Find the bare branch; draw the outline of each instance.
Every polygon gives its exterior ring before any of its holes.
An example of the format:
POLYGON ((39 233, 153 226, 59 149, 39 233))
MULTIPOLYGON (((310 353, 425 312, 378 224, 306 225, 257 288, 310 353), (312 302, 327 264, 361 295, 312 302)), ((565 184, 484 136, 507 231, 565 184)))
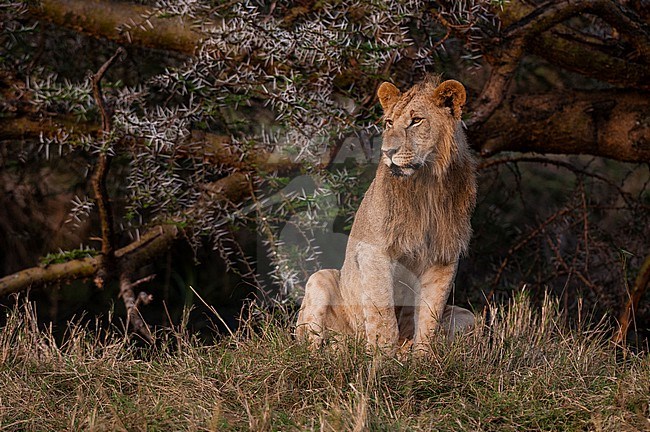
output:
POLYGON ((556 259, 564 269, 568 275, 575 274, 580 280, 584 285, 591 289, 594 293, 598 294, 599 290, 580 270, 576 269, 573 262, 570 266, 563 258, 559 248, 557 244, 552 240, 548 234, 544 237, 546 237, 546 243, 554 253, 556 259))
POLYGON ((123 299, 127 313, 127 327, 130 326, 148 342, 153 343, 153 337, 149 328, 142 318, 138 309, 139 297, 137 299, 133 290, 136 285, 143 282, 143 279, 135 283, 131 283, 130 279, 127 273, 122 273, 120 276, 120 292, 119 296, 123 299))
MULTIPOLYGON (((590 172, 574 165, 564 160, 551 159, 546 157, 519 155, 510 157, 488 159, 481 162, 477 165, 477 169, 481 170, 504 164, 515 163, 532 163, 545 165, 549 165, 565 169, 573 173, 578 176, 586 176, 600 181, 617 191, 620 196, 628 205, 632 206, 629 195, 617 184, 605 176, 594 172, 590 172)), ((583 202, 583 209, 586 209, 586 204, 583 202)))

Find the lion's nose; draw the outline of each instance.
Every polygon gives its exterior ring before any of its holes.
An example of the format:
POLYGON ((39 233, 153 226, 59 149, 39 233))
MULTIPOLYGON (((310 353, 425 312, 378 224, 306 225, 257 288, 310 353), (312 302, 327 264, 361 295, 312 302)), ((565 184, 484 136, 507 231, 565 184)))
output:
POLYGON ((397 153, 397 149, 396 148, 392 148, 392 149, 383 150, 382 148, 382 151, 387 158, 392 159, 392 156, 397 153))

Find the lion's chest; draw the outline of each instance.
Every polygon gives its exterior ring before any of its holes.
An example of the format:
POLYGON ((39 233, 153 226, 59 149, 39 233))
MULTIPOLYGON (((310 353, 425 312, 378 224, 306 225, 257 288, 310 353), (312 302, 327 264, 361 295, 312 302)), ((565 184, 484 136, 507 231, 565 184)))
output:
POLYGON ((408 193, 396 193, 394 185, 382 183, 382 179, 379 175, 366 195, 355 218, 351 235, 356 242, 374 244, 376 251, 388 257, 393 261, 406 261, 417 267, 431 263, 435 258, 439 236, 438 223, 436 219, 437 211, 437 204, 431 201, 435 197, 428 196, 427 192, 408 184, 403 185, 408 188, 408 193))

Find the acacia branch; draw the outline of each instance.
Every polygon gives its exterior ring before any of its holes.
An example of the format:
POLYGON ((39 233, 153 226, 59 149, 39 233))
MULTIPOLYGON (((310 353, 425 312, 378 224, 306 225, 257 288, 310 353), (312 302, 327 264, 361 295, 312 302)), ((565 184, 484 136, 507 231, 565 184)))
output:
MULTIPOLYGON (((80 279, 94 278, 101 267, 101 257, 90 257, 82 259, 73 260, 63 263, 38 266, 26 269, 4 277, 0 279, 0 296, 5 296, 10 294, 24 291, 31 288, 37 288, 47 285, 56 285, 68 283, 80 279)), ((149 230, 139 239, 125 247, 117 250, 115 255, 118 262, 128 263, 129 268, 137 268, 149 262, 154 258, 168 249, 172 242, 178 238, 180 231, 176 225, 160 225, 149 230)))
POLYGON ((61 132, 76 134, 77 135, 97 132, 98 128, 96 124, 91 124, 78 122, 71 116, 52 116, 43 118, 39 118, 35 115, 0 116, 0 135, 3 140, 16 140, 33 139, 38 140, 41 135, 52 138, 61 132), (53 131, 53 133, 43 133, 46 131, 53 131))
MULTIPOLYGON (((284 156, 277 156, 265 151, 257 150, 243 153, 237 145, 233 144, 230 136, 212 133, 201 130, 192 130, 188 139, 174 147, 173 153, 167 152, 161 154, 177 159, 193 159, 200 160, 206 163, 225 166, 237 170, 248 170, 255 168, 265 171, 287 172, 298 169, 299 164, 284 156)), ((40 118, 35 114, 29 113, 24 115, 0 117, 0 136, 6 140, 39 139, 40 137, 53 138, 64 135, 70 140, 79 139, 82 135, 97 134, 101 130, 96 123, 88 122, 79 122, 72 115, 58 114, 52 114, 44 118, 40 118)), ((146 144, 143 139, 130 137, 128 145, 137 147, 146 144)), ((123 146, 128 144, 119 140, 116 145, 123 146)))
POLYGON ((45 266, 39 266, 26 269, 4 277, 0 281, 0 296, 4 296, 15 293, 24 291, 32 287, 39 287, 51 284, 58 284, 64 281, 71 281, 81 279, 85 279, 94 277, 100 267, 100 261, 97 257, 93 257, 45 266))
POLYGON ((56 25, 65 27, 97 37, 109 39, 120 44, 134 44, 145 47, 170 50, 190 55, 194 53, 201 40, 201 35, 192 29, 190 24, 177 17, 169 18, 160 17, 152 14, 150 7, 122 2, 117 2, 101 0, 41 0, 30 7, 29 11, 34 17, 46 20, 56 25))
MULTIPOLYGON (((103 149, 98 158, 96 170, 92 178, 92 185, 98 209, 102 235, 102 253, 103 257, 102 266, 103 275, 98 275, 96 281, 101 287, 114 268, 115 239, 112 209, 106 185, 106 181, 112 158, 109 153, 109 149, 103 149)), ((120 55, 125 52, 121 46, 101 67, 97 73, 92 76, 93 92, 94 98, 101 114, 102 124, 101 140, 106 144, 110 137, 112 121, 112 115, 104 100, 101 87, 101 82, 106 72, 120 55)))
MULTIPOLYGON (((41 287, 48 284, 64 284, 79 279, 95 277, 101 267, 101 257, 93 257, 80 260, 72 260, 65 263, 46 266, 39 266, 23 270, 0 279, 0 296, 4 296, 31 288, 41 287)), ((146 264, 151 262, 164 252, 181 236, 182 232, 176 224, 170 223, 155 226, 144 233, 139 239, 120 249, 115 252, 115 259, 122 274, 129 274, 146 264)), ((239 202, 250 193, 249 184, 246 173, 236 172, 207 186, 204 199, 199 201, 196 205, 213 205, 217 202, 239 202)), ((273 161, 269 161, 269 167, 273 166, 273 161)))

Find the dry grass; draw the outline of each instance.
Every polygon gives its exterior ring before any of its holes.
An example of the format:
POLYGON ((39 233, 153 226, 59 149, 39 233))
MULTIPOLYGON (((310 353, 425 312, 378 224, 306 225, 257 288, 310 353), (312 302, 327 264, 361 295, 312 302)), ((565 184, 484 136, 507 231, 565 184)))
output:
POLYGON ((496 313, 491 331, 478 331, 452 343, 438 340, 429 356, 396 359, 377 353, 371 354, 353 340, 335 350, 312 352, 292 339, 289 329, 270 317, 257 323, 254 333, 247 329, 213 346, 203 346, 181 331, 170 331, 155 348, 139 349, 115 331, 94 333, 82 326, 71 325, 65 342, 58 346, 49 332, 38 328, 29 306, 11 312, 0 334, 0 430, 30 431, 59 430, 402 430, 481 430, 504 431, 541 430, 649 430, 650 358, 610 345, 599 331, 569 331, 562 328, 555 304, 549 301, 541 310, 536 311, 523 299, 496 313))

